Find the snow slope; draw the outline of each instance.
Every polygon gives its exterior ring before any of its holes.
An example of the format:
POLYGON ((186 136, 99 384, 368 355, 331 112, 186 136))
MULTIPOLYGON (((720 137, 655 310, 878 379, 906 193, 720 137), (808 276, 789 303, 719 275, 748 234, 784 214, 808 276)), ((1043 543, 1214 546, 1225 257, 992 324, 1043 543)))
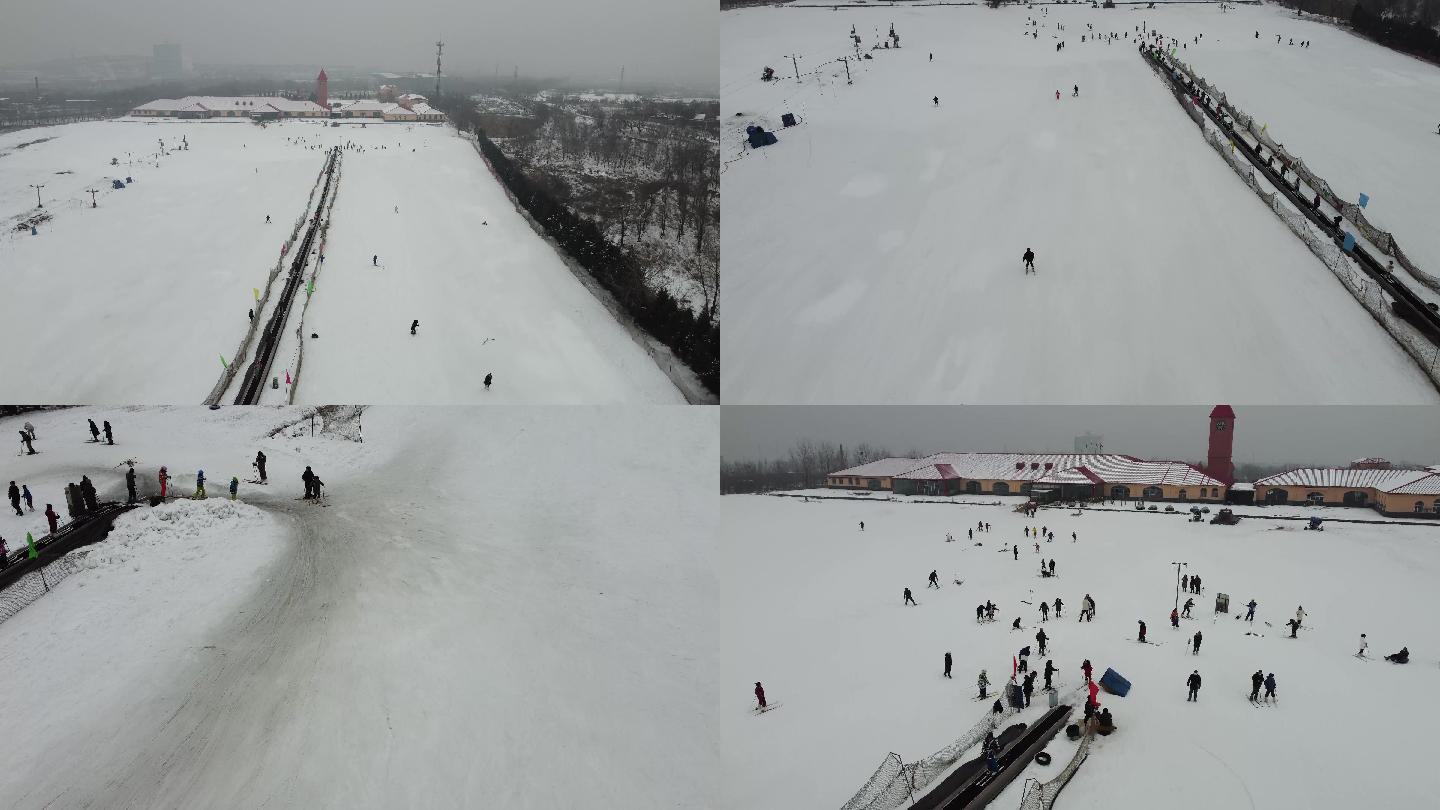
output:
MULTIPOLYGON (((841 14, 815 9, 764 8, 722 12, 724 294, 729 302, 723 381, 726 396, 749 402, 863 397, 877 401, 1181 402, 1217 393, 1248 402, 1429 402, 1437 394, 1394 342, 1214 154, 1130 42, 1079 43, 1087 22, 1118 33, 1174 11, 1108 10, 1049 6, 1042 9, 963 7, 853 9, 841 14), (845 85, 846 34, 854 23, 868 48, 892 21, 905 46, 850 65, 854 86, 845 85), (803 119, 773 147, 742 153, 740 137, 750 121, 777 128, 787 110, 803 119), (1037 252, 1037 275, 1022 275, 1020 256, 1028 246, 1037 252), (1029 14, 1042 14, 1038 39, 1022 36, 1029 14), (757 80, 766 64, 783 75, 773 84, 757 80), (796 83, 788 54, 799 54, 803 83, 796 83)), ((1222 15, 1218 8, 1197 6, 1187 13, 1222 15)))
MULTIPOLYGON (((1428 743, 1440 712, 1426 697, 1436 679, 1440 642, 1419 600, 1440 572, 1440 526, 1329 524, 1320 534, 1273 521, 1245 520, 1233 527, 1186 523, 1182 516, 1047 509, 1028 522, 1012 511, 1016 498, 997 506, 816 501, 732 495, 721 503, 721 702, 724 808, 839 807, 862 785, 890 750, 911 762, 944 746, 970 728, 990 706, 973 700, 979 669, 1003 685, 1019 647, 1035 644, 1039 600, 1064 599, 1063 618, 1044 623, 1052 652, 1031 663, 1054 659, 1062 692, 1082 684, 1080 663, 1088 657, 1099 674, 1112 667, 1135 685, 1125 699, 1101 694, 1121 730, 1097 743, 1060 800, 1064 808, 1154 808, 1158 795, 1169 808, 1429 806, 1440 786, 1428 743), (1169 627, 1178 559, 1202 578, 1205 590, 1178 631, 1169 627), (1276 675, 1278 706, 1257 709, 1248 702, 1249 675, 1259 667, 1276 675), (1375 657, 1409 645, 1413 662, 1405 667, 1353 658, 1363 631, 1375 657), (1253 625, 1213 612, 1215 593, 1228 593, 1232 615, 1253 597, 1259 605, 1253 625), (748 711, 756 679, 781 707, 757 718, 748 711), (1037 554, 1021 529, 1046 525, 1057 537, 1037 554), (988 598, 1000 606, 995 624, 975 624, 974 609, 988 598), (1204 678, 1198 704, 1187 704, 1185 680, 1193 668, 1204 678), (1095 622, 1076 623, 1080 601, 1087 592, 1098 602, 1095 622), (1283 625, 1300 604, 1309 616, 1296 641, 1283 625), (966 541, 965 530, 983 520, 993 525, 980 548, 966 541), (1055 558, 1058 580, 1037 577, 1040 558, 1055 558), (1153 646, 1134 643, 1138 619, 1146 620, 1153 646), (954 680, 940 677, 944 652, 954 654, 954 680), (1205 635, 1198 657, 1186 643, 1197 629, 1205 635), (945 586, 935 592, 924 585, 933 568, 945 586), (909 586, 920 607, 903 607, 902 589, 909 586), (1011 541, 1020 542, 1020 560, 1003 551, 1011 541), (1018 614, 1026 631, 1009 629, 1018 614)), ((1029 765, 1022 776, 1051 779, 1075 749, 1062 737, 1050 744, 1052 766, 1029 765)), ((1024 778, 1009 786, 996 807, 1016 807, 1024 778)), ((1019 720, 1032 721, 1043 712, 1043 696, 1019 720)))
MULTIPOLYGON (((0 136, 0 262, 14 293, 0 301, 0 338, 11 350, 0 401, 198 402, 206 396, 246 330, 256 287, 262 288, 322 168, 327 147, 349 141, 365 149, 346 152, 326 262, 303 328, 322 337, 309 343, 298 398, 311 401, 476 402, 488 398, 547 403, 635 401, 673 403, 683 398, 650 358, 518 214, 471 146, 445 126, 389 124, 330 126, 302 120, 260 127, 238 123, 121 120, 18 131, 0 136), (51 220, 34 236, 11 229, 14 220, 35 211, 32 183, 43 183, 51 220), (163 138, 168 147, 184 136, 191 148, 143 161, 163 138), (135 177, 125 190, 110 191, 108 177, 135 177), (101 188, 100 207, 91 210, 85 188, 101 188), (486 393, 480 384, 487 370, 496 373, 496 388, 486 393), (414 317, 425 327, 415 340, 407 332, 414 317), (21 149, 18 143, 50 138, 21 149)), ((273 376, 296 371, 293 348, 277 358, 273 376)))
MULTIPOLYGON (((198 564, 144 590, 115 587, 120 570, 86 587, 83 602, 61 588, 0 626, 0 683, 57 683, 44 691, 0 691, 10 749, 0 788, 9 806, 281 807, 598 806, 617 807, 700 807, 718 790, 713 704, 715 585, 707 548, 714 519, 715 475, 694 475, 694 460, 717 455, 715 411, 689 408, 493 409, 371 408, 364 413, 364 445, 308 435, 308 422, 266 441, 233 414, 277 414, 261 408, 108 412, 113 423, 125 415, 130 446, 143 444, 141 419, 164 413, 166 425, 222 445, 265 446, 273 484, 242 489, 245 501, 282 529, 277 555, 252 580, 221 579, 213 624, 193 633, 156 589, 216 594, 198 564), (133 598, 134 606, 112 605, 127 623, 124 646, 67 631, 103 604, 133 598), (327 482, 328 508, 297 502, 299 462, 311 463, 327 482), (79 702, 84 710, 65 714, 62 705, 79 702)), ((74 412, 34 420, 43 440, 73 422, 74 412)), ((266 536, 237 525, 225 543, 266 542, 266 536)))

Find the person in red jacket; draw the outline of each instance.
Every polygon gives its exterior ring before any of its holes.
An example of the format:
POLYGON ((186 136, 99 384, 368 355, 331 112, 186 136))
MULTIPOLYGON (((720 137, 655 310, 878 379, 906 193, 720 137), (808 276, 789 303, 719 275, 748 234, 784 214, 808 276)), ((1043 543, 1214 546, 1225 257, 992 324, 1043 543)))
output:
POLYGON ((162 499, 166 497, 167 489, 167 483, 169 479, 167 468, 163 466, 159 469, 158 477, 160 489, 160 496, 162 499))
POLYGON ((1177 609, 1172 608, 1172 611, 1170 615, 1170 619, 1172 626, 1178 628, 1178 624, 1179 614, 1177 609))
POLYGON ((767 706, 764 689, 761 682, 756 682, 754 692, 758 701, 758 707, 763 710, 767 706))
POLYGON ((50 532, 52 535, 58 532, 58 515, 53 509, 52 504, 46 504, 45 516, 48 522, 50 532))

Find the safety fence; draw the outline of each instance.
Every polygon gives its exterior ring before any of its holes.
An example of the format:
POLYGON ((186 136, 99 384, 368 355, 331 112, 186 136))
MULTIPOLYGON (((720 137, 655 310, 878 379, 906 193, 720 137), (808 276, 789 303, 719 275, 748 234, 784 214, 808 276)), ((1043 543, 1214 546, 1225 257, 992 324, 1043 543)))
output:
MULTIPOLYGON (((324 209, 319 235, 319 258, 311 268, 310 283, 306 288, 306 295, 297 319, 296 329, 297 343, 289 368, 294 368, 287 383, 286 402, 294 403, 295 390, 299 385, 305 343, 304 320, 319 275, 324 266, 323 258, 325 254, 328 231, 331 226, 333 217, 333 209, 343 177, 340 157, 337 154, 333 183, 328 199, 323 201, 324 209)), ((317 216, 321 216, 321 212, 317 212, 317 216)))
POLYGON ((1192 67, 1173 55, 1167 55, 1168 62, 1212 98, 1217 100, 1222 111, 1236 122, 1238 126, 1287 164, 1305 184, 1318 193, 1323 201, 1355 226, 1356 230, 1379 251, 1390 256, 1402 267, 1423 284, 1440 292, 1440 278, 1421 269, 1403 253, 1392 234, 1382 230, 1370 223, 1359 205, 1342 199, 1327 182, 1308 167, 1300 157, 1291 153, 1281 144, 1275 141, 1264 124, 1257 125, 1253 117, 1229 103, 1225 94, 1194 71, 1192 67))
MULTIPOLYGON (((1263 186, 1248 159, 1238 154, 1234 143, 1215 129, 1205 126, 1205 119, 1188 97, 1171 85, 1177 99, 1202 130, 1205 140, 1227 163, 1242 180, 1309 249, 1332 273, 1373 318, 1393 337, 1428 377, 1433 385, 1440 387, 1440 350, 1419 330, 1408 321, 1393 313, 1381 288, 1360 269, 1331 238, 1315 229, 1305 216, 1287 203, 1282 195, 1263 186)), ((1172 69, 1185 73, 1182 63, 1167 56, 1161 61, 1146 55, 1145 59, 1157 72, 1172 69)), ((1224 109, 1222 94, 1212 93, 1210 97, 1220 100, 1224 109)))
POLYGON ((889 753, 860 790, 842 806, 842 810, 893 810, 912 800, 917 792, 922 791, 959 760, 964 752, 980 743, 988 734, 994 731, 1002 715, 987 713, 985 717, 952 743, 929 756, 912 763, 904 763, 897 753, 889 753))
POLYGON ((82 550, 60 557, 37 569, 26 573, 6 586, 0 593, 0 622, 4 622, 43 596, 58 583, 73 573, 83 568, 83 561, 88 551, 82 550))
POLYGON ((1070 762, 1053 778, 1043 783, 1033 778, 1026 781, 1025 788, 1020 805, 1020 810, 1050 810, 1060 793, 1073 777, 1081 765, 1088 757, 1094 734, 1093 730, 1087 730, 1070 762))

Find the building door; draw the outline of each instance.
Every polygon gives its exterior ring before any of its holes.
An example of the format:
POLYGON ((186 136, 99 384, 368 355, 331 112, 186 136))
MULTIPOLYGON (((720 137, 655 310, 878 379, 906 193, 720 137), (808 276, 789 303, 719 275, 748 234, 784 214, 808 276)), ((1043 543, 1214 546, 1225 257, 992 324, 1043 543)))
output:
POLYGON ((1111 487, 1110 492, 1110 498, 1118 500, 1124 500, 1130 498, 1130 493, 1128 487, 1121 485, 1116 485, 1111 487))
POLYGON ((1356 507, 1363 507, 1367 505, 1367 497, 1366 493, 1359 491, 1349 491, 1344 494, 1342 502, 1345 506, 1356 507))
POLYGON ((1288 491, 1281 489, 1271 489, 1266 492, 1265 503, 1270 504, 1284 504, 1288 503, 1288 491))
POLYGON ((1003 495, 1008 495, 1010 492, 1010 488, 1007 482, 1003 481, 996 481, 992 487, 992 494, 1003 495))
POLYGON ((981 486, 979 482, 974 480, 970 480, 965 483, 965 492, 969 494, 981 494, 981 486))

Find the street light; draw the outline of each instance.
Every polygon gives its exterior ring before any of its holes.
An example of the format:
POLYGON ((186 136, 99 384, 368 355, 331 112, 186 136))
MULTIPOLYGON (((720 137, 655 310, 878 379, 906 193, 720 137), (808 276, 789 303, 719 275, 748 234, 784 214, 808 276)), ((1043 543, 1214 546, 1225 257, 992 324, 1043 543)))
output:
POLYGON ((98 207, 96 200, 96 195, 99 190, 93 189, 86 189, 86 193, 87 192, 92 194, 92 208, 98 207))
POLYGON ((1178 609, 1178 597, 1180 590, 1180 570, 1182 566, 1188 566, 1188 562, 1172 562, 1171 564, 1176 565, 1176 576, 1175 585, 1176 589, 1175 596, 1175 609, 1178 609))
POLYGON ((36 189, 37 197, 37 207, 44 208, 43 203, 41 200, 40 191, 46 184, 29 184, 32 188, 36 189))

